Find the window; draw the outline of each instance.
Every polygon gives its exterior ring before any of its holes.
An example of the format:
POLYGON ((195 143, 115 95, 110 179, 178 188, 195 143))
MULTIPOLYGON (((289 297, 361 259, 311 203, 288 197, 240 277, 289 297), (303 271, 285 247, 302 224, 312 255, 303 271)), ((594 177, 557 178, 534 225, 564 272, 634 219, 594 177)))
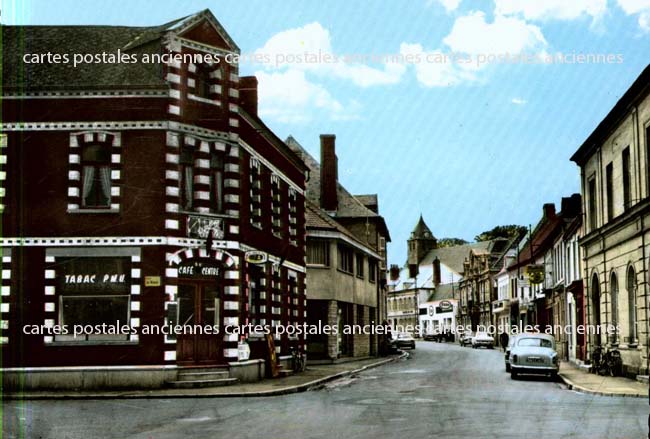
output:
POLYGON ((369 258, 368 263, 369 281, 373 283, 376 282, 377 278, 377 261, 373 259, 369 258))
POLYGON ((282 219, 282 201, 280 183, 280 178, 276 175, 272 175, 271 178, 272 211, 272 231, 275 236, 281 237, 282 235, 283 224, 282 219))
POLYGON ((614 217, 614 204, 613 181, 613 164, 609 163, 606 167, 606 194, 607 212, 607 216, 608 220, 612 220, 614 217))
POLYGON ((190 210, 193 206, 193 201, 194 157, 195 148, 192 146, 184 144, 181 148, 180 161, 181 172, 180 181, 180 194, 181 208, 184 210, 190 210))
POLYGON ((353 264, 354 255, 351 249, 344 245, 340 244, 337 246, 338 252, 338 269, 344 272, 352 274, 354 269, 353 264))
POLYGON ((250 221, 253 226, 260 228, 262 227, 261 200, 261 190, 262 186, 261 177, 261 166, 258 160, 254 158, 250 158, 250 165, 250 221))
POLYGON ((297 210, 297 192, 292 188, 290 188, 289 191, 288 207, 289 211, 289 231, 290 243, 293 245, 298 245, 297 236, 297 217, 298 219, 297 210))
POLYGON ((629 146, 623 150, 622 155, 622 163, 623 185, 624 209, 628 209, 631 204, 631 180, 630 157, 630 150, 629 146))
POLYGON ((105 208, 110 207, 111 189, 110 151, 107 146, 91 144, 83 148, 81 159, 82 163, 82 201, 83 207, 92 208, 105 208))
POLYGON ((197 66, 197 70, 195 75, 196 81, 196 90, 197 96, 203 98, 208 99, 210 96, 210 88, 211 84, 210 75, 210 70, 208 64, 202 64, 197 66))
POLYGON ((215 213, 223 213, 224 197, 223 193, 224 183, 224 159, 223 154, 216 152, 211 153, 210 166, 210 193, 211 211, 215 213))
POLYGON ((596 184, 595 177, 591 177, 588 182, 588 191, 589 197, 588 202, 589 202, 588 206, 589 222, 590 230, 594 231, 597 227, 596 213, 597 211, 596 196, 596 184))
POLYGON ((116 327, 129 321, 131 270, 131 259, 127 257, 80 257, 76 258, 58 258, 55 267, 57 278, 56 290, 59 295, 59 325, 71 328, 75 325, 85 325, 100 326, 104 324, 108 327, 95 334, 79 335, 74 338, 72 334, 55 336, 57 341, 124 341, 128 340, 128 334, 120 334, 110 330, 110 326, 116 327))
POLYGON ((249 273, 250 278, 249 283, 249 308, 251 323, 255 325, 261 324, 261 319, 264 317, 266 309, 265 303, 266 304, 264 287, 266 283, 265 274, 261 266, 251 265, 249 273))
POLYGON ((364 255, 361 253, 357 253, 356 256, 356 276, 360 278, 364 278, 364 255))
POLYGON ((636 315, 636 277, 634 268, 630 266, 627 273, 627 282, 628 304, 629 337, 628 342, 630 344, 636 344, 637 340, 637 336, 636 323, 637 320, 636 315))
POLYGON ((314 265, 318 265, 328 267, 330 263, 329 260, 329 242, 325 240, 309 240, 307 243, 307 264, 314 265))
MULTIPOLYGON (((616 273, 612 272, 610 280, 610 286, 611 308, 611 324, 615 327, 618 323, 618 285, 616 273)), ((611 343, 617 343, 617 336, 615 331, 611 336, 611 343)))

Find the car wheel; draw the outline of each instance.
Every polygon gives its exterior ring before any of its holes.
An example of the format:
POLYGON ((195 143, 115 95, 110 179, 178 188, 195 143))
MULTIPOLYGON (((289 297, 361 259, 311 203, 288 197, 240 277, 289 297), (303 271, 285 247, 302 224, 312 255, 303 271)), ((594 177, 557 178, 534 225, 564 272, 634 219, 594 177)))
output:
POLYGON ((510 364, 506 364, 505 367, 505 371, 507 372, 511 372, 511 368, 510 364))
POLYGON ((511 379, 516 380, 518 376, 518 372, 516 370, 512 369, 511 370, 511 379))
POLYGON ((553 381, 557 381, 558 375, 558 373, 556 372, 551 372, 550 376, 550 380, 553 381))

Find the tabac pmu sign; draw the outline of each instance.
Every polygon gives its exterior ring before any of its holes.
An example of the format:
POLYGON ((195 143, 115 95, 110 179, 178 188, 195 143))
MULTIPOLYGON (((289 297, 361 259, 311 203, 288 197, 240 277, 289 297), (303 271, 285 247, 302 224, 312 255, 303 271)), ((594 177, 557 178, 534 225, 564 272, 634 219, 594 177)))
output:
POLYGON ((544 265, 529 265, 527 268, 527 273, 530 284, 535 285, 540 284, 544 281, 545 273, 544 269, 544 265))

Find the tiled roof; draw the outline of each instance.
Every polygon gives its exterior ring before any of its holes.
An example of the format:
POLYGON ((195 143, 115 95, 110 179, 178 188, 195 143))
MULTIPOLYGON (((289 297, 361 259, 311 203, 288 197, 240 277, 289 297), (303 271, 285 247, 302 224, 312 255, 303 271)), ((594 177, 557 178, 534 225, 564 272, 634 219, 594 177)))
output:
POLYGON ((428 300, 430 302, 439 300, 454 299, 454 292, 458 293, 460 288, 458 283, 455 282, 450 284, 441 284, 436 287, 435 291, 430 294, 428 300))
POLYGON ((312 230, 327 230, 339 232, 355 242, 359 245, 368 248, 366 244, 357 239, 348 229, 333 219, 323 210, 312 202, 306 199, 305 204, 306 208, 305 213, 307 231, 312 230))
POLYGON ((424 265, 428 266, 432 265, 434 259, 437 257, 441 263, 458 273, 463 273, 463 264, 465 260, 469 255, 470 250, 477 252, 487 251, 490 245, 491 241, 485 241, 455 246, 433 249, 426 255, 420 263, 420 267, 424 265))
POLYGON ((21 90, 103 88, 166 88, 167 84, 162 75, 162 66, 157 63, 85 63, 74 66, 72 60, 73 54, 126 54, 135 54, 139 60, 143 54, 159 54, 163 51, 162 38, 169 31, 180 32, 205 18, 210 20, 234 51, 239 49, 218 22, 208 9, 158 26, 142 27, 110 26, 2 26, 3 88, 8 89, 17 88, 21 90), (68 54, 70 63, 23 63, 24 54, 48 54, 68 54))

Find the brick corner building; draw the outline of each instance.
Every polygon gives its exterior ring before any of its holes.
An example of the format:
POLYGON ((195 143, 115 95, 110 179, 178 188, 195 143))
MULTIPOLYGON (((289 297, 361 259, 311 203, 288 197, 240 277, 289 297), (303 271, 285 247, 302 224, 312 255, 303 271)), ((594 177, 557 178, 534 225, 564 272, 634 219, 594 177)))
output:
MULTIPOLYGON (((239 77, 238 65, 231 60, 241 51, 209 10, 154 27, 86 26, 3 26, 3 88, 1 136, 2 252, 2 358, 6 385, 77 387, 83 373, 86 387, 160 385, 184 366, 228 366, 232 375, 252 380, 245 368, 263 369, 263 359, 269 355, 269 343, 260 332, 225 334, 225 328, 251 324, 275 326, 305 322, 305 164, 257 117, 257 79, 239 77), (118 53, 139 58, 163 54, 179 56, 166 62, 94 64, 25 64, 24 53, 118 53), (137 333, 57 334, 52 329, 77 325, 117 325, 135 328, 137 333), (175 325, 214 326, 219 334, 162 334, 155 331, 175 325), (238 343, 247 340, 253 361, 239 362, 238 343), (105 378, 89 378, 92 370, 106 372, 105 378), (37 335, 24 333, 25 326, 42 329, 37 335), (147 371, 146 382, 137 371, 147 371)), ((274 340, 277 355, 287 355, 291 347, 304 348, 305 338, 282 336, 274 340)))

